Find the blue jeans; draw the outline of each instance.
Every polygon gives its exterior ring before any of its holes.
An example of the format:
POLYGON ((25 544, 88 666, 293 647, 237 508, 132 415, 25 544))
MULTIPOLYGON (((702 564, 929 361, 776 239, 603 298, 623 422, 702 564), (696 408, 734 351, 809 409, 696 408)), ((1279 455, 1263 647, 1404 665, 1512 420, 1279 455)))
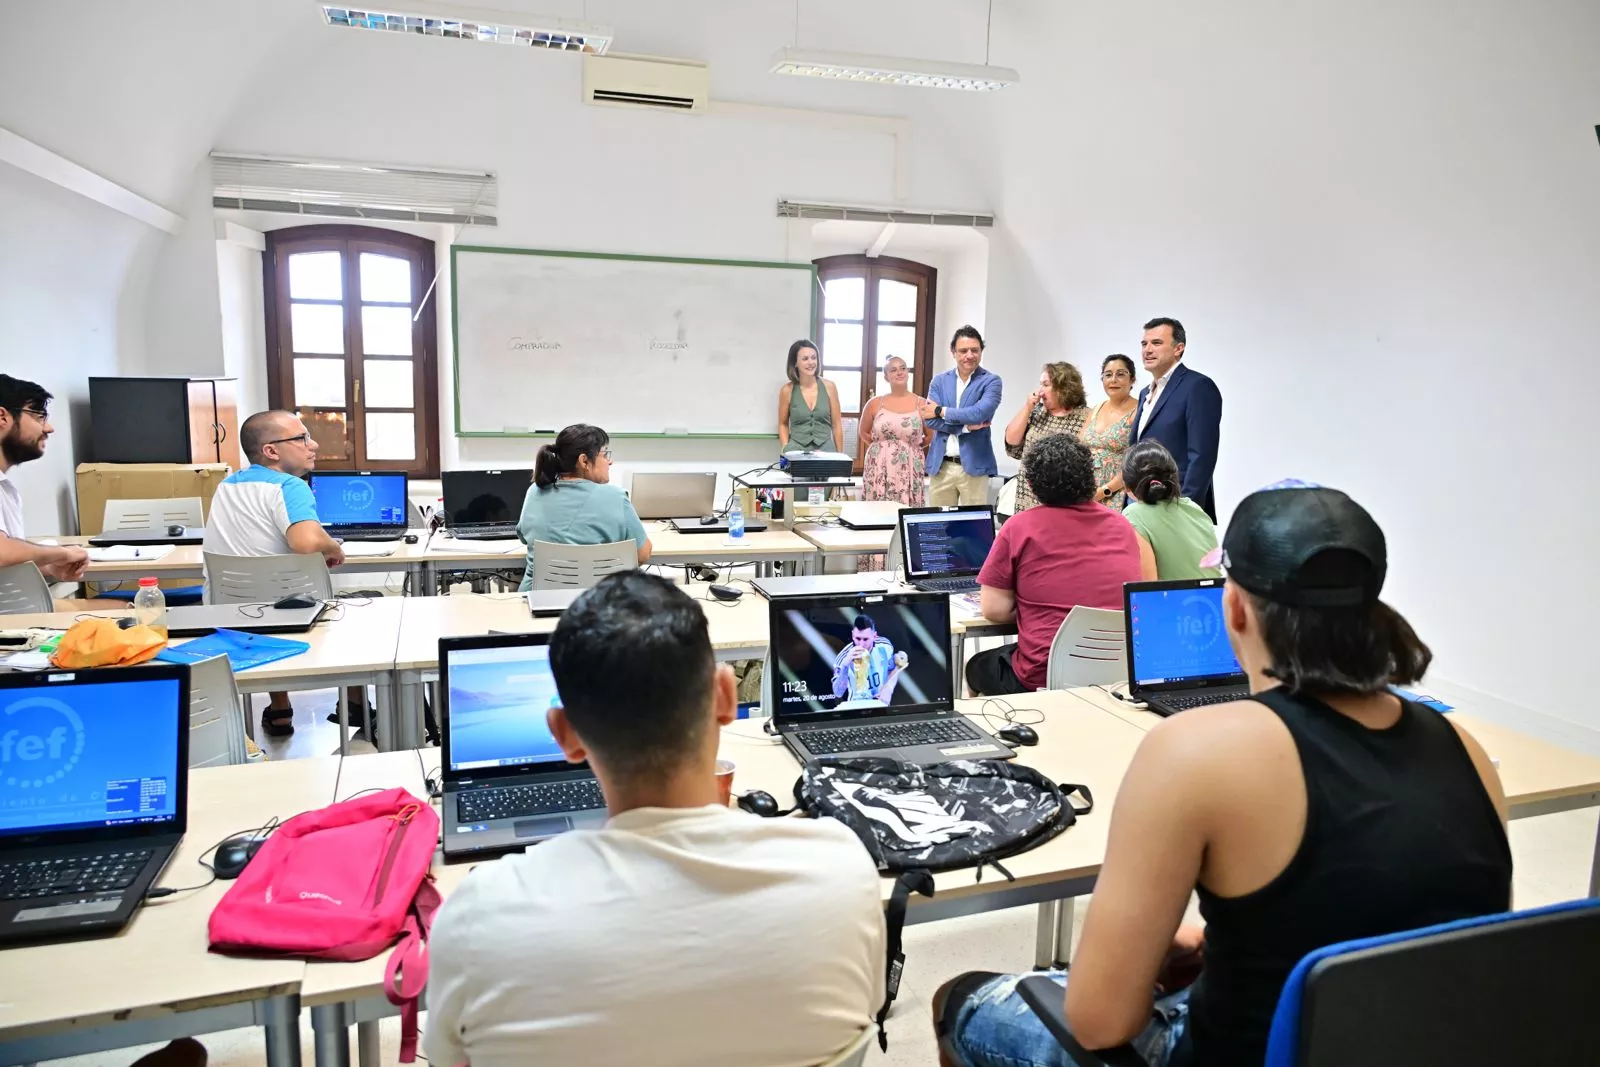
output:
MULTIPOLYGON (((1077 1067, 1016 991, 1016 984, 1024 974, 997 977, 984 984, 957 1009, 952 1036, 965 1059, 974 1067, 1077 1067)), ((1188 1016, 1188 989, 1155 1000, 1152 1022, 1131 1043, 1151 1067, 1177 1067, 1171 1057, 1183 1034, 1188 1016)), ((1067 978, 1066 972, 1051 972, 1050 977, 1065 989, 1067 978)))

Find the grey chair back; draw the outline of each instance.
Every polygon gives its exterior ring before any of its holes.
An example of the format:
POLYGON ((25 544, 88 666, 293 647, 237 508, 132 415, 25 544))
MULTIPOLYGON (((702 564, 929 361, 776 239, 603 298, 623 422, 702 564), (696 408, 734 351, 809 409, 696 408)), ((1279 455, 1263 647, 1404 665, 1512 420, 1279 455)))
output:
POLYGON ((638 547, 633 540, 593 545, 579 545, 537 541, 533 543, 534 569, 532 589, 591 588, 607 574, 637 567, 638 547))
POLYGON ((242 764, 247 761, 242 704, 228 658, 222 654, 190 665, 189 768, 242 764))
POLYGON ((252 557, 235 556, 206 552, 203 557, 206 578, 204 603, 211 604, 250 603, 272 602, 287 596, 303 593, 324 600, 334 597, 331 578, 323 557, 317 554, 287 554, 252 557))
POLYGON ((31 561, 0 568, 0 614, 50 613, 54 611, 54 603, 48 584, 39 570, 31 561))

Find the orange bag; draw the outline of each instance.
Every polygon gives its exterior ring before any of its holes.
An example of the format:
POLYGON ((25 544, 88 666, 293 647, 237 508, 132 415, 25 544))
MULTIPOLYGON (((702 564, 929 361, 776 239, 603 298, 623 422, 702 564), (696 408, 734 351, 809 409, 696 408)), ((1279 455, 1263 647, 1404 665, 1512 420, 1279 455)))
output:
POLYGON ((50 658, 51 665, 63 669, 81 669, 108 666, 126 666, 142 663, 154 657, 167 643, 167 639, 148 626, 134 625, 124 629, 118 625, 117 620, 108 618, 89 618, 77 622, 63 635, 50 658))

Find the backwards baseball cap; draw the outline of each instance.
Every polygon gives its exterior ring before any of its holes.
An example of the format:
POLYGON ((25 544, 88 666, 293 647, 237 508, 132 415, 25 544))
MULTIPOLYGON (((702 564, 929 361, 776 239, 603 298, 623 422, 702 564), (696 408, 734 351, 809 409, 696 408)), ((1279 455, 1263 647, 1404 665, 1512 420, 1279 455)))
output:
POLYGON ((1251 593, 1270 601, 1295 606, 1328 607, 1365 605, 1377 601, 1387 573, 1386 542, 1383 533, 1367 511, 1341 491, 1298 482, 1286 482, 1248 495, 1233 513, 1221 546, 1200 562, 1203 567, 1223 566, 1229 579, 1251 593))

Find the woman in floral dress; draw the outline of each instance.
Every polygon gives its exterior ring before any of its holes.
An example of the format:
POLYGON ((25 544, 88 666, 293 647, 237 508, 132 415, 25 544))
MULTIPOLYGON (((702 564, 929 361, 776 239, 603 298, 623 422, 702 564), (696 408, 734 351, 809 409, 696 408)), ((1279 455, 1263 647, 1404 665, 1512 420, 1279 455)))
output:
MULTIPOLYGON (((919 411, 923 400, 908 389, 909 367, 903 358, 892 356, 885 362, 884 376, 890 386, 889 393, 869 399, 860 418, 859 446, 863 461, 862 499, 868 501, 895 501, 907 506, 922 506, 926 499, 924 473, 928 438, 919 411)), ((880 569, 884 566, 882 554, 858 557, 860 569, 880 569)))
POLYGON ((1123 482, 1122 469, 1125 454, 1129 446, 1137 403, 1133 388, 1135 379, 1133 361, 1126 355, 1112 354, 1103 361, 1101 379, 1107 400, 1096 407, 1086 420, 1080 434, 1080 441, 1091 451, 1097 487, 1095 499, 1118 511, 1123 509, 1128 496, 1123 482))

